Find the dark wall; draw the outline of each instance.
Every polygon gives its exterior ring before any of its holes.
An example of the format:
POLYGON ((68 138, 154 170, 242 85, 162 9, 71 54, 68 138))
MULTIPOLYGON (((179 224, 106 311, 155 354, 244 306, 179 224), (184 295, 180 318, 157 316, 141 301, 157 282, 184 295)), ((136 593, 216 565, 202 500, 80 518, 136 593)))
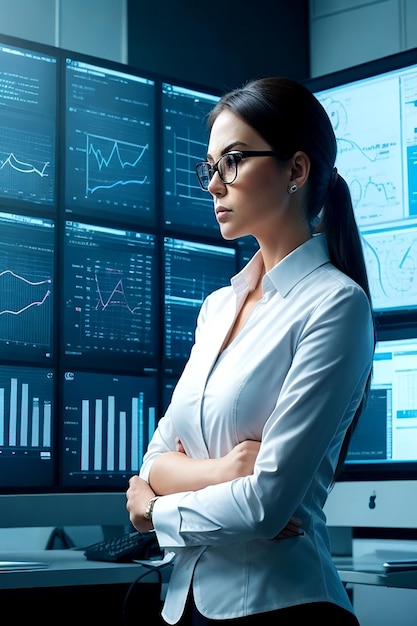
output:
POLYGON ((308 0, 128 0, 128 63, 137 68, 159 75, 224 91, 237 87, 250 79, 273 74, 283 75, 298 80, 309 78, 309 33, 308 0))

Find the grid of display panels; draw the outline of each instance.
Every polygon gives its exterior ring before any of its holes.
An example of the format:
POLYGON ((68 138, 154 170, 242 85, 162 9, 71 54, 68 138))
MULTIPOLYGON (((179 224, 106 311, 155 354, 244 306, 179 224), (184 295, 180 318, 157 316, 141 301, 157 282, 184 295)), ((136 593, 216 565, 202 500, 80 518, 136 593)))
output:
POLYGON ((7 491, 116 490, 125 488, 128 476, 138 471, 147 444, 166 405, 166 375, 174 384, 190 352, 199 305, 210 290, 228 283, 240 264, 237 246, 221 241, 210 197, 200 189, 195 174, 195 163, 205 157, 207 139, 206 116, 219 96, 197 85, 178 85, 127 66, 7 37, 0 40, 0 229, 3 237, 0 252, 1 303, 0 312, 0 474, 6 477, 0 484, 7 491))

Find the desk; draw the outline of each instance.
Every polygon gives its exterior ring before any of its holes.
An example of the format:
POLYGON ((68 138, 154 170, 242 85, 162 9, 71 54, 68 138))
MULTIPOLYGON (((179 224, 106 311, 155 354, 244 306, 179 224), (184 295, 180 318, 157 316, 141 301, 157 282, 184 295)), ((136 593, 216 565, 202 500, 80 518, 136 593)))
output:
MULTIPOLYGON (((119 564, 86 560, 83 551, 67 549, 65 550, 46 550, 30 552, 0 552, 0 560, 39 561, 48 563, 48 567, 41 569, 13 571, 14 570, 0 571, 0 601, 4 614, 13 615, 16 623, 39 620, 43 626, 55 626, 63 621, 74 620, 77 626, 89 626, 99 624, 115 626, 133 624, 140 625, 140 616, 147 617, 147 623, 154 625, 163 623, 159 615, 161 606, 161 592, 158 575, 154 570, 149 570, 142 565, 133 563, 119 564), (145 572, 140 585, 131 586, 145 572), (126 599, 129 591, 129 601, 127 606, 126 599)), ((169 565, 161 570, 163 581, 168 580, 170 570, 169 565)))
POLYGON ((342 581, 347 584, 360 584, 381 586, 394 588, 417 589, 417 570, 410 571, 386 572, 382 565, 383 561, 375 556, 370 555, 355 559, 348 557, 335 557, 334 560, 342 581))
MULTIPOLYGON (((148 570, 140 564, 130 563, 122 564, 94 561, 88 561, 81 550, 64 549, 66 550, 47 550, 28 552, 0 552, 0 560, 31 561, 37 561, 49 563, 47 568, 21 571, 0 571, 0 589, 54 587, 87 585, 132 584, 140 575, 148 570)), ((156 572, 150 571, 144 581, 151 583, 159 582, 156 572)))
MULTIPOLYGON (((28 552, 0 552, 0 560, 24 560, 48 562, 48 568, 24 571, 0 571, 0 589, 11 589, 65 587, 73 586, 131 584, 148 570, 140 564, 130 563, 119 564, 95 561, 88 561, 81 550, 47 550, 28 552)), ((354 559, 350 557, 335 557, 334 560, 342 581, 346 583, 361 584, 413 589, 417 589, 417 571, 391 572, 387 574, 382 566, 382 559, 371 556, 354 559)), ((158 583, 158 576, 156 572, 150 570, 143 579, 143 583, 158 583)), ((169 582, 170 566, 161 569, 163 583, 169 582)))
POLYGON ((417 571, 386 572, 382 565, 385 560, 401 558, 415 558, 415 551, 409 555, 400 552, 391 554, 385 547, 381 552, 356 554, 354 559, 334 557, 340 576, 353 602, 354 609, 361 626, 415 626, 417 611, 417 571))

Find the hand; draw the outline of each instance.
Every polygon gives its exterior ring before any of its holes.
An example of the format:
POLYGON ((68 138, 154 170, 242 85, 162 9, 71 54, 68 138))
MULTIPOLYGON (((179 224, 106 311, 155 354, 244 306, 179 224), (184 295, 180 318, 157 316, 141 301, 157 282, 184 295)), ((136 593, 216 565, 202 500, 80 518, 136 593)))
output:
POLYGON ((151 521, 145 518, 144 515, 146 507, 150 499, 155 496, 155 494, 147 482, 137 475, 133 475, 129 480, 129 487, 126 493, 127 502, 126 507, 129 513, 129 517, 132 524, 138 531, 145 532, 151 530, 153 527, 151 521))
POLYGON ((226 481, 241 477, 248 476, 253 474, 256 460, 260 447, 260 442, 251 440, 246 440, 236 445, 228 454, 218 460, 221 478, 221 482, 226 481))
POLYGON ((283 539, 292 537, 296 536, 300 536, 304 534, 304 532, 301 527, 302 522, 299 518, 291 517, 291 518, 285 527, 278 534, 274 539, 283 539))
POLYGON ((180 439, 177 436, 176 441, 176 451, 181 453, 186 454, 185 450, 180 439))

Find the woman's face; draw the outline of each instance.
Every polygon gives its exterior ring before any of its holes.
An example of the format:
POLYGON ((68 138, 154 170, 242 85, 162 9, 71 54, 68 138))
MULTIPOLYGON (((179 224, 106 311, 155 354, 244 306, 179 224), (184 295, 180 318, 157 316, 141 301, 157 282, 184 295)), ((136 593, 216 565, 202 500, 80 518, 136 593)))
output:
MULTIPOLYGON (((291 176, 290 166, 280 165, 274 156, 246 157, 238 162, 237 177, 232 184, 224 184, 216 172, 211 180, 208 188, 213 198, 215 214, 222 236, 226 239, 233 239, 251 234, 259 240, 269 233, 278 233, 289 215, 289 195, 287 191, 291 176)), ((225 153, 238 150, 271 150, 271 146, 250 126, 230 110, 226 109, 219 114, 212 127, 209 143, 207 160, 213 165, 225 153)))

